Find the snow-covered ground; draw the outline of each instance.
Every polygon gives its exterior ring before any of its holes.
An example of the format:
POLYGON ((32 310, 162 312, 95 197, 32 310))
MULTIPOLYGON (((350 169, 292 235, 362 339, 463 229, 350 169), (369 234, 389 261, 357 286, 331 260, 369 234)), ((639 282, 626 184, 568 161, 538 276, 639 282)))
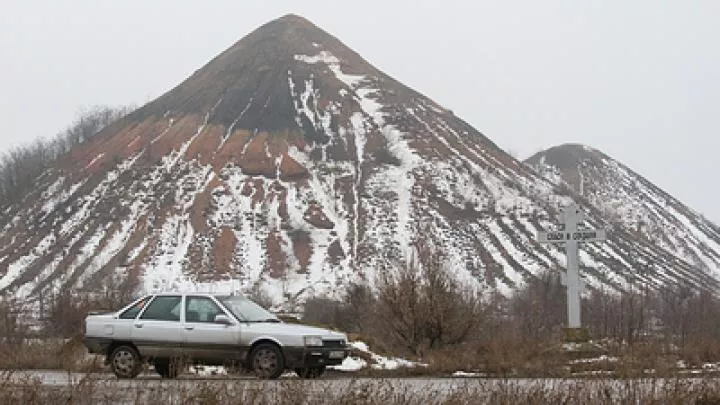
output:
POLYGON ((354 349, 363 353, 363 356, 358 356, 352 355, 344 360, 342 364, 338 366, 332 366, 329 368, 339 371, 352 372, 361 370, 369 367, 375 370, 396 370, 400 368, 427 367, 427 364, 409 361, 401 358, 393 357, 387 357, 375 354, 370 349, 366 343, 358 341, 356 342, 351 342, 350 346, 354 349), (364 359, 370 357, 370 363, 364 359))
MULTIPOLYGON (((427 367, 427 364, 409 361, 401 358, 381 356, 371 351, 367 344, 360 341, 348 343, 355 352, 362 352, 361 356, 352 355, 344 360, 342 364, 337 366, 330 366, 329 369, 349 373, 356 372, 368 368, 375 370, 396 370, 400 368, 427 367), (370 362, 367 361, 366 358, 370 358, 370 362)), ((221 366, 192 366, 188 369, 190 374, 201 376, 224 376, 229 374, 226 368, 221 366)), ((286 377, 292 377, 295 373, 287 373, 286 377)))

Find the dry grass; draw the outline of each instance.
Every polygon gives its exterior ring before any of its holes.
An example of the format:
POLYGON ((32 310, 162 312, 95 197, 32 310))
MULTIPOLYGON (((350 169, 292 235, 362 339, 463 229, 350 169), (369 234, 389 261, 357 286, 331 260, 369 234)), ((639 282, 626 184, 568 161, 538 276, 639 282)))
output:
MULTIPOLYGON (((604 376, 615 378, 666 377, 685 377, 689 375, 720 376, 720 363, 713 354, 717 345, 705 342, 686 346, 682 349, 659 342, 649 342, 641 344, 623 345, 604 342, 589 349, 578 349, 574 351, 566 351, 559 342, 523 342, 497 339, 490 341, 475 342, 428 351, 421 356, 405 358, 428 365, 392 370, 378 370, 369 368, 353 373, 354 376, 379 378, 388 377, 447 377, 458 371, 472 372, 486 377, 499 378, 575 378, 604 376)), ((371 365, 373 359, 361 352, 353 351, 353 356, 360 357, 371 365)))
POLYGON ((451 380, 428 382, 424 380, 332 380, 320 381, 286 380, 266 382, 251 380, 172 381, 161 382, 157 380, 135 381, 130 384, 112 379, 98 379, 87 377, 64 386, 52 387, 44 386, 38 380, 8 372, 0 372, 0 404, 52 405, 57 404, 79 405, 92 404, 133 404, 170 403, 183 405, 256 404, 298 405, 302 404, 393 405, 428 404, 446 405, 473 404, 585 404, 589 405, 612 404, 690 404, 703 405, 720 404, 720 382, 713 380, 658 379, 654 380, 512 380, 465 380, 461 383, 451 380))
MULTIPOLYGON (((720 381, 708 377, 695 379, 683 378, 675 367, 679 354, 653 345, 638 345, 631 347, 614 347, 608 355, 618 360, 567 367, 567 359, 559 359, 536 344, 518 345, 495 342, 464 346, 460 348, 431 351, 423 359, 429 366, 386 371, 368 369, 351 375, 330 374, 328 380, 308 380, 292 379, 276 381, 201 379, 119 381, 113 377, 97 374, 87 374, 81 379, 59 386, 48 386, 32 376, 15 371, 0 371, 0 404, 67 404, 74 405, 97 404, 145 404, 149 403, 198 404, 322 404, 377 405, 433 404, 444 405, 467 404, 675 404, 720 405, 720 381), (459 369, 481 372, 496 378, 479 379, 441 379, 459 369), (573 372, 592 371, 598 369, 612 371, 613 377, 570 378, 573 372), (648 367, 656 370, 652 378, 637 378, 648 367), (420 377, 434 377, 428 381, 420 377)), ((0 347, 0 369, 56 369, 85 372, 101 369, 102 358, 89 358, 78 340, 26 344, 12 348, 0 347)), ((700 362, 712 358, 701 354, 713 350, 699 346, 694 352, 700 362)))
MULTIPOLYGON (((689 369, 702 370, 704 375, 720 375, 720 367, 702 367, 706 363, 716 361, 715 350, 719 347, 715 344, 688 345, 683 349, 670 349, 665 345, 654 343, 623 346, 604 345, 608 349, 603 353, 588 353, 584 355, 560 350, 560 343, 538 342, 515 342, 511 340, 494 340, 470 343, 428 351, 419 356, 410 356, 404 358, 426 365, 389 370, 383 370, 370 367, 351 373, 338 373, 355 377, 387 378, 402 377, 447 377, 458 371, 471 372, 494 378, 560 378, 602 375, 618 378, 634 378, 647 376, 662 377, 688 376, 689 369), (599 354, 606 354, 606 359, 598 359, 599 354), (679 368, 678 363, 684 363, 688 368, 679 368), (595 359, 585 362, 583 357, 595 359)), ((68 340, 59 339, 35 340, 31 339, 21 343, 0 345, 0 370, 61 370, 77 372, 94 372, 108 369, 103 365, 104 357, 88 355, 79 337, 68 340)), ((369 354, 353 349, 353 356, 362 358, 372 366, 373 360, 369 354)), ((389 358, 394 355, 385 353, 389 358)))
POLYGON ((87 355, 87 350, 78 337, 70 340, 59 339, 31 340, 20 343, 5 345, 0 345, 0 370, 36 370, 40 369, 51 370, 61 370, 83 372, 95 371, 100 369, 104 360, 100 357, 87 355))

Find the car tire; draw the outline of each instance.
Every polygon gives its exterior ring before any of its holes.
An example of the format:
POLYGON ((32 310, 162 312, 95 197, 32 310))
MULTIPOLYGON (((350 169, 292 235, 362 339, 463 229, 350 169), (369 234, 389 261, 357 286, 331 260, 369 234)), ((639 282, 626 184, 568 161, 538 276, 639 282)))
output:
POLYGON ((169 359, 162 358, 164 359, 154 359, 153 363, 155 370, 162 378, 177 378, 180 369, 179 365, 176 361, 169 359))
POLYGON ((264 343, 257 346, 252 352, 250 365, 252 370, 259 379, 277 379, 284 372, 284 357, 281 350, 276 344, 264 343))
POLYGON ((315 379, 320 377, 324 374, 325 370, 325 366, 318 366, 320 367, 297 368, 295 371, 299 377, 307 379, 315 379))
POLYGON ((119 379, 133 379, 140 373, 142 364, 140 356, 136 349, 131 346, 125 345, 116 347, 111 353, 109 360, 110 365, 113 372, 119 379))

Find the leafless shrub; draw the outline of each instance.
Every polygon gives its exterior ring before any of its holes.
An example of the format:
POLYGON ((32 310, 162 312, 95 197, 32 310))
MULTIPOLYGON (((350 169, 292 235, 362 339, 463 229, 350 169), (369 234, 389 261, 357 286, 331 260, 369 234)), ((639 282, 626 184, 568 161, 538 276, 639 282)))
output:
POLYGON ((324 296, 311 298, 307 300, 304 306, 303 317, 303 321, 309 323, 330 326, 351 333, 360 333, 369 331, 372 327, 373 309, 376 304, 376 299, 369 287, 359 284, 353 284, 348 287, 344 299, 338 301, 324 296))
POLYGON ((136 274, 131 273, 125 274, 113 274, 108 276, 103 279, 102 286, 98 289, 93 289, 87 292, 89 309, 97 311, 101 310, 114 311, 131 302, 138 297, 139 280, 136 274))
POLYGON ((137 290, 138 280, 130 274, 123 277, 115 276, 109 276, 105 278, 101 289, 97 291, 84 291, 66 288, 49 295, 49 307, 44 318, 46 336, 67 338, 76 337, 83 333, 84 321, 90 311, 112 311, 117 310, 137 297, 137 290))
POLYGON ((22 324, 19 319, 19 313, 18 306, 13 299, 0 297, 0 344, 0 356, 2 356, 4 351, 21 344, 26 340, 29 335, 29 331, 26 325, 22 324))
POLYGON ((245 292, 244 295, 249 299, 255 302, 264 308, 271 308, 274 303, 272 297, 263 289, 259 283, 253 286, 250 290, 245 292))
POLYGON ((406 265, 399 266, 393 271, 380 274, 376 282, 377 294, 376 316, 383 325, 388 340, 398 346, 402 346, 412 353, 420 355, 424 349, 436 349, 465 342, 469 339, 473 332, 477 331, 483 320, 484 310, 479 292, 460 283, 449 271, 445 264, 445 258, 440 251, 426 244, 418 243, 416 253, 406 265))
POLYGON ((78 335, 82 331, 84 318, 87 316, 89 304, 87 300, 73 291, 69 290, 63 290, 58 294, 54 296, 46 321, 46 331, 49 336, 67 338, 78 335))
POLYGON ((565 288, 561 283, 559 272, 549 271, 538 274, 536 278, 532 279, 510 299, 509 304, 510 315, 518 331, 518 335, 525 341, 546 341, 558 337, 566 319, 566 297, 565 288))

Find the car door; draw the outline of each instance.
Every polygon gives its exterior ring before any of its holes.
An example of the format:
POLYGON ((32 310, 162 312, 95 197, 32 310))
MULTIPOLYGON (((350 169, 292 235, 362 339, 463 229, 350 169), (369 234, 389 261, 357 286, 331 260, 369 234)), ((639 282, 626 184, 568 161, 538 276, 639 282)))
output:
POLYGON ((140 315, 134 322, 132 330, 132 340, 143 356, 162 357, 173 357, 182 355, 183 331, 180 316, 182 305, 182 295, 159 295, 154 298, 145 308, 140 315))
POLYGON ((197 296, 187 295, 185 302, 184 327, 184 354, 196 360, 210 362, 220 362, 224 360, 237 360, 241 358, 241 351, 239 347, 240 329, 239 323, 209 296, 197 296), (225 315, 231 319, 232 325, 223 324, 215 322, 215 316, 220 314, 225 315))
POLYGON ((114 339, 123 340, 128 340, 132 338, 133 324, 140 313, 150 301, 154 297, 150 296, 145 296, 120 311, 112 328, 114 331, 113 335, 114 339))

